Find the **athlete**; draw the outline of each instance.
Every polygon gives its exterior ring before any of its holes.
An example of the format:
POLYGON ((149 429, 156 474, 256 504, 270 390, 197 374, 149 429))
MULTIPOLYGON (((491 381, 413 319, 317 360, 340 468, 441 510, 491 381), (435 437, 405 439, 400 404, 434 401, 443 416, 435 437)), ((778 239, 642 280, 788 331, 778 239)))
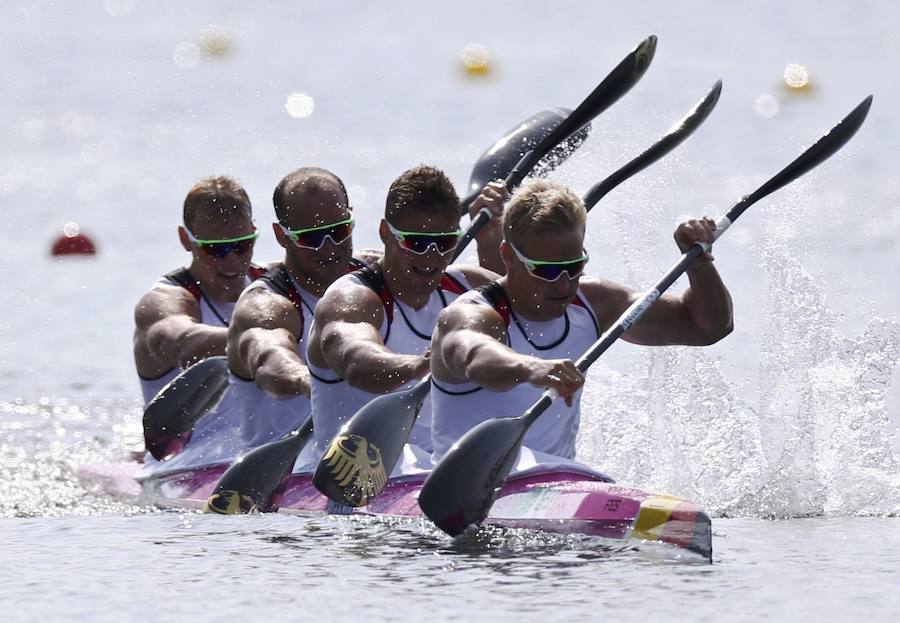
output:
MULTIPOLYGON (((433 461, 437 461, 468 429, 485 420, 502 415, 517 416, 525 412, 547 388, 555 390, 565 400, 557 400, 530 428, 523 442, 536 463, 573 460, 580 417, 581 390, 585 380, 573 361, 585 352, 641 294, 611 281, 584 276, 589 257, 584 248, 586 210, 581 200, 565 186, 537 179, 520 188, 508 203, 503 220, 504 239, 499 249, 506 268, 506 276, 460 297, 441 314, 433 336, 431 362, 432 373, 433 461)), ((708 253, 701 255, 687 271, 690 285, 681 295, 663 295, 622 338, 641 345, 709 345, 721 339, 732 330, 732 301, 708 253)), ((712 242, 715 225, 709 218, 687 220, 678 226, 673 237, 683 252, 696 242, 712 242)))
POLYGON ((165 469, 192 467, 230 461, 238 455, 283 435, 300 426, 310 413, 309 376, 305 360, 305 339, 316 304, 328 285, 340 276, 364 266, 379 256, 369 251, 360 260, 353 257, 352 235, 354 222, 344 184, 334 173, 320 168, 304 167, 288 173, 274 189, 273 202, 276 219, 273 229, 277 242, 285 249, 284 258, 246 287, 235 306, 228 334, 229 386, 220 403, 194 427, 190 442, 182 453, 170 460, 165 469))
MULTIPOLYGON (((317 457, 323 454, 340 428, 357 410, 378 395, 404 388, 428 373, 430 339, 439 313, 461 293, 495 279, 498 275, 480 266, 448 266, 459 241, 460 200, 449 179, 437 168, 420 165, 401 174, 390 186, 379 233, 384 245, 384 256, 368 267, 337 279, 328 289, 316 308, 307 348, 307 360, 311 377, 312 403, 317 457)), ((426 400, 410 438, 414 462, 431 451, 430 408, 426 400)), ((478 241, 480 262, 487 265, 500 260, 496 226, 491 228, 478 241)), ((506 193, 484 190, 471 207, 472 214, 484 206, 499 216, 506 193)))
POLYGON ((264 270, 251 264, 254 244, 259 234, 252 221, 251 203, 245 190, 230 176, 204 178, 191 188, 184 201, 182 226, 177 227, 181 246, 192 255, 190 265, 173 271, 159 279, 140 300, 135 309, 134 357, 145 404, 186 366, 206 357, 225 354, 228 325, 236 302, 242 290, 264 270))

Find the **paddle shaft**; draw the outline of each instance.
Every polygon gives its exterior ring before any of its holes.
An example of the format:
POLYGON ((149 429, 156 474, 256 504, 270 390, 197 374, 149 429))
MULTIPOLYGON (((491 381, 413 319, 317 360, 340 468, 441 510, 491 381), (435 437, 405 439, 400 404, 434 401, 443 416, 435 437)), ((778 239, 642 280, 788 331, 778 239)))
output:
MULTIPOLYGON (((695 131, 709 115, 717 103, 721 89, 721 81, 717 81, 703 99, 695 105, 693 109, 665 135, 639 155, 592 188, 585 197, 586 208, 590 210, 602 197, 617 186, 642 170, 676 147, 695 131)), ((403 393, 411 392, 420 393, 424 396, 430 388, 431 374, 403 393)), ((541 412, 548 407, 552 399, 548 397, 546 404, 540 403, 541 412)), ((482 211, 478 216, 486 220, 490 217, 482 211)), ((389 455, 385 464, 389 468, 393 467, 389 455)), ((352 430, 358 427, 351 424, 347 428, 352 430)), ((381 418, 382 425, 385 420, 381 418)))
MULTIPOLYGON (((761 199, 790 183, 827 159, 842 147, 856 132, 866 117, 873 97, 869 96, 828 133, 777 174, 752 193, 742 198, 723 216, 717 221, 714 236, 715 241, 751 206, 761 199)), ((576 363, 578 370, 584 372, 626 331, 647 311, 650 307, 688 268, 699 255, 711 248, 710 243, 697 243, 692 245, 669 271, 649 290, 625 310, 613 326, 606 331, 576 363)), ((548 390, 521 417, 528 426, 549 407, 556 395, 552 390, 548 390)))
MULTIPOLYGON (((656 37, 651 35, 641 43, 620 62, 580 105, 532 150, 526 152, 507 177, 505 181, 506 188, 511 192, 515 190, 541 159, 554 148, 614 103, 632 88, 647 70, 655 52, 656 37)), ((466 247, 492 218, 491 212, 486 208, 482 208, 461 237, 452 258, 455 261, 466 247)))

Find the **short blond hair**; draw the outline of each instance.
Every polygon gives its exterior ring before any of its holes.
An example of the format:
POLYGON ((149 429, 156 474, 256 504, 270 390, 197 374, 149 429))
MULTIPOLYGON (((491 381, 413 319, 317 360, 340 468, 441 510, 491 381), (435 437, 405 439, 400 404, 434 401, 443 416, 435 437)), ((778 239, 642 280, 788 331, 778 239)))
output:
POLYGON ((542 179, 534 179, 522 186, 514 193, 505 210, 503 218, 504 238, 516 245, 523 235, 540 233, 567 232, 578 229, 582 234, 585 230, 587 212, 583 202, 574 192, 562 184, 542 179))

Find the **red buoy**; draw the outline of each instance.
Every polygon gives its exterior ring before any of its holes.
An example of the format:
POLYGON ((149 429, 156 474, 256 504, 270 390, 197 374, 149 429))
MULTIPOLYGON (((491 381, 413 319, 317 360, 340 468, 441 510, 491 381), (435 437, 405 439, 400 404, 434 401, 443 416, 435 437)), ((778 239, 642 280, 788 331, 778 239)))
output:
POLYGON ((78 224, 73 222, 68 222, 63 229, 63 233, 54 240, 51 250, 51 255, 55 256, 70 255, 92 255, 96 254, 96 248, 92 240, 80 231, 78 224))

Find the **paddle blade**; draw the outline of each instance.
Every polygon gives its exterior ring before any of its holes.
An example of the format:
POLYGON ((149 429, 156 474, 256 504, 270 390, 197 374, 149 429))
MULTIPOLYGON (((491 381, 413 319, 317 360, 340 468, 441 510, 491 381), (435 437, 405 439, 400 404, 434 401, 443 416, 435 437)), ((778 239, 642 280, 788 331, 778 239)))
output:
POLYGON ((481 523, 487 515, 500 488, 505 481, 515 461, 528 425, 522 417, 510 418, 501 417, 485 421, 469 430, 446 454, 424 482, 418 501, 423 512, 442 530, 453 537, 461 533, 469 526, 481 523))
POLYGON ((760 199, 790 183, 823 162, 843 147, 855 134, 861 126, 867 116, 874 96, 869 95, 833 128, 786 167, 750 195, 746 197, 729 211, 727 215, 732 222, 747 208, 760 199))
POLYGON ((635 47, 607 76, 574 111, 521 160, 506 178, 507 187, 511 190, 517 187, 539 161, 545 157, 550 150, 621 98, 641 79, 652 61, 655 54, 657 38, 651 35, 635 47))
POLYGON ((222 476, 207 501, 205 512, 221 514, 244 514, 256 509, 265 512, 273 509, 270 503, 272 495, 290 472, 299 453, 312 430, 311 417, 301 429, 292 432, 283 438, 257 447, 231 465, 222 476))
POLYGON ((228 386, 228 372, 227 361, 224 356, 215 356, 200 361, 186 369, 161 390, 145 408, 143 418, 145 445, 154 458, 161 461, 179 452, 184 446, 195 423, 218 403, 228 386))
POLYGON ((430 390, 430 377, 409 389, 377 397, 360 409, 340 430, 321 459, 314 474, 314 483, 318 490, 334 501, 357 507, 367 505, 387 484, 387 479, 400 457, 424 401, 430 390))
POLYGON ((625 181, 673 150, 691 135, 706 119, 715 107, 719 99, 723 82, 719 79, 704 97, 694 107, 687 115, 678 122, 661 138, 649 148, 602 181, 593 186, 584 197, 585 206, 588 211, 608 193, 620 184, 625 181))
MULTIPOLYGON (((464 210, 488 182, 498 179, 505 179, 526 153, 532 150, 557 127, 571 113, 570 109, 556 108, 537 113, 508 131, 493 145, 480 156, 474 167, 470 178, 468 190, 472 194, 463 201, 464 210)), ((589 135, 592 126, 588 123, 552 150, 547 155, 536 167, 535 175, 545 175, 565 161, 584 141, 589 135)))

